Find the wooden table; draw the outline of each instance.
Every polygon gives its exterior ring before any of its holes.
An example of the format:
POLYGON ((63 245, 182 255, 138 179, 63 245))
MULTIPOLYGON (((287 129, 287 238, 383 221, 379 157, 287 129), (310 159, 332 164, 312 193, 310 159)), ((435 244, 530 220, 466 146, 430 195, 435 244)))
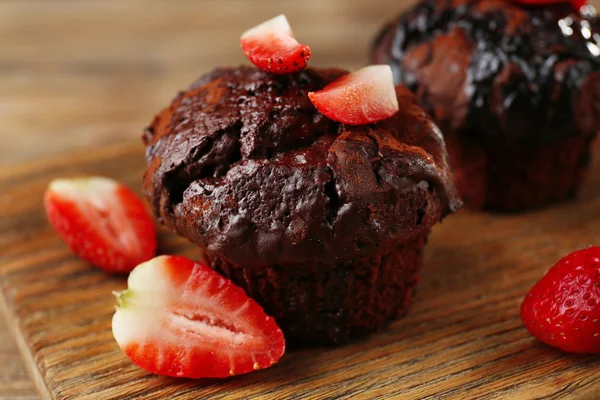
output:
MULTIPOLYGON (((355 68, 366 63, 369 42, 382 22, 410 3, 402 0, 217 0, 167 2, 123 0, 115 1, 84 1, 51 0, 41 1, 3 0, 0 4, 0 137, 3 152, 0 161, 0 171, 41 158, 118 141, 137 138, 154 113, 168 101, 176 91, 215 66, 246 62, 238 47, 238 36, 245 28, 280 13, 287 15, 299 39, 311 45, 313 53, 312 65, 355 68)), ((0 318, 0 399, 34 399, 38 396, 4 324, 0 318)))
MULTIPOLYGON (((137 137, 156 111, 168 102, 176 91, 187 86, 195 77, 218 65, 234 65, 245 62, 238 43, 240 33, 254 24, 281 13, 286 13, 298 38, 311 45, 313 53, 312 65, 331 65, 355 68, 366 63, 369 42, 381 23, 403 7, 403 0, 215 0, 170 2, 125 0, 113 1, 84 1, 55 0, 37 1, 5 0, 0 3, 0 135, 3 153, 0 159, 0 169, 68 151, 137 137)), ((36 399, 37 395, 5 325, 0 317, 0 399, 22 400, 36 399)))

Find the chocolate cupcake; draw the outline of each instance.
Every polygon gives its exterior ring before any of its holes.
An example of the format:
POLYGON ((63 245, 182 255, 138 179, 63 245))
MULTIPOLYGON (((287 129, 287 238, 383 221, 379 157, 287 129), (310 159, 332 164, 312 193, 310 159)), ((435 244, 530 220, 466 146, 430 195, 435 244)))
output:
POLYGON ((581 185, 590 160, 590 147, 600 127, 600 25, 591 6, 585 6, 578 12, 568 4, 525 6, 502 0, 425 0, 385 27, 375 41, 372 61, 392 65, 395 82, 404 84, 415 93, 418 102, 432 115, 444 134, 458 189, 466 204, 472 207, 511 211, 538 207, 573 196, 581 185))
POLYGON ((175 98, 170 106, 157 115, 144 135, 148 167, 144 177, 144 191, 159 219, 167 226, 199 246, 209 265, 241 286, 275 318, 285 333, 288 344, 297 346, 337 343, 377 330, 404 313, 411 301, 422 263, 423 249, 432 226, 460 206, 446 161, 445 147, 439 131, 424 111, 413 102, 412 94, 402 87, 396 88, 401 111, 389 119, 370 125, 348 126, 324 117, 309 101, 308 92, 320 89, 347 72, 335 69, 309 69, 287 75, 275 75, 250 67, 218 69, 203 77, 175 98))

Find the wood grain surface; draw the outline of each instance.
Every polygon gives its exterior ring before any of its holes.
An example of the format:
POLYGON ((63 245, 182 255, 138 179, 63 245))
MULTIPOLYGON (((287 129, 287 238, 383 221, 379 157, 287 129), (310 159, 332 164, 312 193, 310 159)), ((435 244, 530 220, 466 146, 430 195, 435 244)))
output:
MULTIPOLYGON (((244 62, 237 43, 240 31, 279 12, 287 14, 298 37, 313 47, 313 65, 355 68, 365 63, 369 41, 383 22, 411 3, 401 0, 274 0, 133 1, 3 0, 0 4, 0 169, 0 303, 25 360, 23 365, 5 327, 0 320, 0 400, 37 400, 33 382, 44 398, 64 399, 329 398, 486 398, 531 399, 535 398, 600 399, 600 361, 596 358, 564 355, 529 338, 518 320, 518 304, 526 289, 563 253, 600 241, 600 178, 592 177, 578 201, 527 215, 499 216, 462 212, 437 228, 429 245, 421 289, 410 315, 380 334, 345 348, 290 352, 275 369, 226 381, 181 381, 152 377, 130 365, 114 344, 109 329, 113 303, 110 292, 124 287, 124 279, 108 278, 73 257, 47 226, 41 208, 41 195, 50 178, 84 172, 112 176, 139 190, 144 151, 136 138, 155 112, 192 79, 218 65, 233 65, 244 62), (25 377, 28 367, 32 381, 25 377)), ((194 248, 165 231, 161 233, 162 250, 195 257, 194 248)))
MULTIPOLYGON (((289 352, 274 369, 222 381, 214 380, 186 381, 151 376, 133 365, 120 351, 112 337, 110 326, 115 301, 110 291, 124 289, 126 280, 107 276, 75 258, 47 224, 42 208, 42 195, 50 178, 83 174, 99 174, 115 178, 139 190, 143 164, 143 147, 135 141, 66 155, 0 173, 0 278, 4 307, 33 371, 39 376, 38 386, 45 399, 288 399, 335 398, 470 399, 505 398, 532 399, 547 396, 553 398, 600 398, 600 359, 596 356, 572 356, 542 345, 527 334, 519 319, 519 304, 527 289, 564 253, 600 241, 600 164, 596 163, 594 172, 580 199, 536 213, 511 216, 461 212, 436 228, 427 249, 426 265, 419 294, 409 316, 380 333, 350 345, 334 349, 318 349, 289 352)), ((169 232, 160 231, 161 252, 198 256, 193 246, 169 232)))

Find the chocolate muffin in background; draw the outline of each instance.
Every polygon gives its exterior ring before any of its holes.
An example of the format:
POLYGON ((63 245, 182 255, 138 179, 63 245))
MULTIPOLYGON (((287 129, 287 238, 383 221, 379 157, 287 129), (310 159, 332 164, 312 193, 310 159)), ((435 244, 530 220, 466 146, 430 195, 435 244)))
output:
POLYGON ((591 5, 584 7, 578 12, 568 4, 525 6, 503 0, 424 0, 386 26, 375 40, 372 55, 372 62, 391 65, 396 83, 403 84, 415 93, 418 102, 432 115, 444 134, 459 193, 468 206, 503 211, 515 211, 543 206, 573 196, 581 185, 590 161, 590 147, 600 127, 600 24, 591 5))
POLYGON ((158 114, 144 135, 148 166, 144 179, 144 191, 160 220, 167 226, 199 246, 210 265, 242 287, 274 317, 285 333, 288 344, 297 346, 339 343, 377 330, 404 313, 411 301, 422 263, 423 250, 431 227, 460 206, 446 160, 446 152, 440 132, 404 87, 396 88, 401 111, 389 119, 372 125, 349 126, 335 122, 322 115, 310 102, 307 93, 318 90, 347 72, 335 69, 311 69, 288 75, 274 75, 251 67, 220 68, 203 77, 175 98, 171 105, 158 114))

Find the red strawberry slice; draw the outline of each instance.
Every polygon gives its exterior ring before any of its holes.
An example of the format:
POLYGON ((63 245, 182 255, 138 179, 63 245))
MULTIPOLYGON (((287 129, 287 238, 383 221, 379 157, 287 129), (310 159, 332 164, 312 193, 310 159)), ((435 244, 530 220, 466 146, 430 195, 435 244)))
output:
POLYGON ((205 265, 177 256, 160 256, 138 266, 129 276, 128 289, 117 294, 118 307, 112 322, 113 335, 123 352, 138 366, 157 375, 192 378, 225 377, 247 373, 272 366, 281 358, 285 350, 284 336, 272 317, 267 316, 261 307, 240 288, 205 265))
POLYGON ((375 122, 392 117, 399 109, 391 68, 386 65, 375 65, 366 67, 342 77, 328 85, 320 91, 308 93, 310 100, 321 113, 336 121, 352 125, 361 125, 375 122))
POLYGON ((284 15, 280 15, 243 33, 241 37, 241 46, 244 53, 251 62, 262 70, 276 74, 286 74, 302 70, 307 67, 307 62, 311 57, 311 51, 309 47, 301 44, 295 39, 288 21, 284 15))
POLYGON ((121 273, 130 271, 138 264, 154 257, 157 248, 156 231, 155 225, 141 199, 127 187, 110 179, 99 177, 73 179, 58 179, 51 182, 45 194, 44 204, 48 219, 56 231, 67 243, 75 254, 89 262, 109 272, 121 273))
POLYGON ((569 254, 559 261, 531 290, 524 300, 521 307, 521 317, 525 326, 536 338, 549 345, 574 353, 600 353, 600 247, 592 247, 569 254))

